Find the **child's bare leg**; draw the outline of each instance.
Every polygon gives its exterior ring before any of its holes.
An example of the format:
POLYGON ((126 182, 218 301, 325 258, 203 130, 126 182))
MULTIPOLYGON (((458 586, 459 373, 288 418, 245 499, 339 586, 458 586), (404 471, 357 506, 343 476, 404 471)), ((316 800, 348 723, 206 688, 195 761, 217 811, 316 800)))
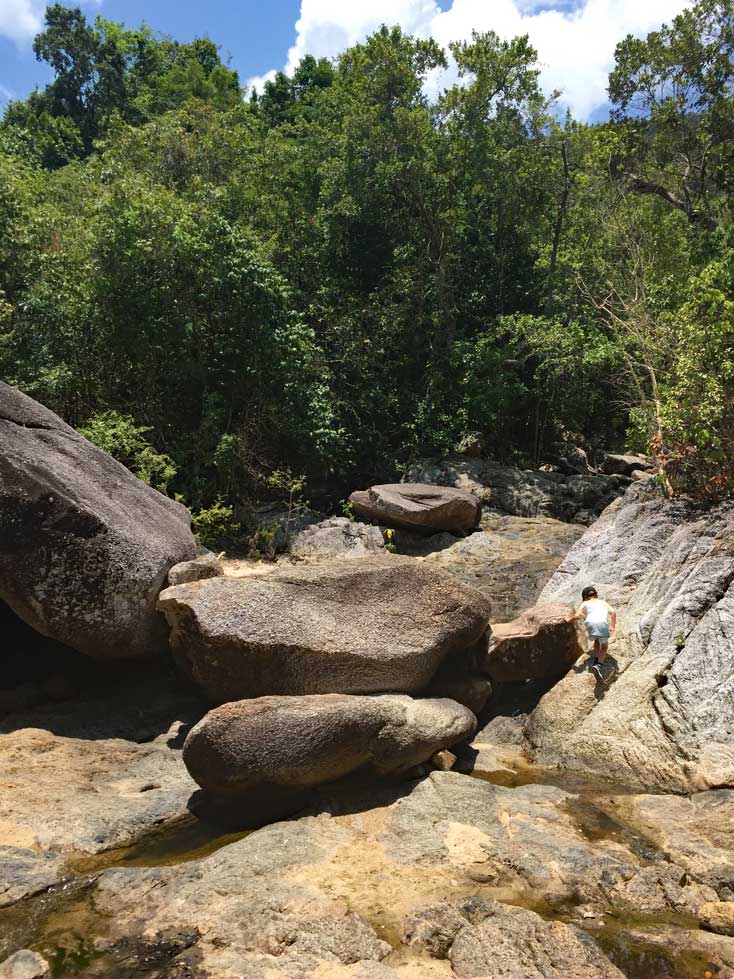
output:
POLYGON ((594 640, 593 650, 594 656, 598 658, 600 647, 600 643, 598 639, 594 640))
POLYGON ((595 643, 595 651, 599 662, 603 663, 607 655, 608 651, 608 642, 599 642, 595 643), (598 644, 598 651, 596 648, 598 644))

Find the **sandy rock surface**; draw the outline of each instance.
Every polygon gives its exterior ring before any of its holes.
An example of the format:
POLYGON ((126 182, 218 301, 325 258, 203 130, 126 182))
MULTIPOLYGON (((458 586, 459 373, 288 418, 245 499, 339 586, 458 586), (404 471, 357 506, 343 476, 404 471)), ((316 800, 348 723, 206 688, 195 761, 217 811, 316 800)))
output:
POLYGON ((146 676, 139 677, 151 697, 143 707, 134 687, 117 678, 116 696, 104 695, 7 716, 0 724, 0 905, 13 903, 26 894, 42 890, 65 876, 67 864, 80 857, 131 844, 156 829, 186 816, 188 800, 197 788, 180 759, 187 726, 200 717, 204 706, 188 693, 176 692, 176 676, 146 676))
POLYGON ((298 532, 290 543, 288 551, 293 559, 317 561, 385 554, 384 540, 381 529, 342 517, 331 517, 298 532))
MULTIPOLYGON (((602 817, 594 799, 544 784, 505 788, 452 772, 438 772, 419 783, 390 787, 335 786, 320 790, 314 814, 265 827, 205 858, 176 866, 107 869, 66 913, 69 920, 83 921, 99 957, 89 976, 115 975, 121 961, 157 962, 164 975, 197 979, 279 979, 360 976, 381 979, 448 979, 458 973, 469 976, 618 976, 613 963, 602 954, 617 936, 636 929, 646 931, 643 948, 657 948, 664 933, 670 948, 704 948, 716 955, 717 977, 732 979, 734 939, 712 934, 692 942, 689 922, 719 897, 711 880, 688 873, 653 847, 641 848, 639 839, 620 822, 596 823, 588 807, 602 817)), ((44 949, 43 935, 37 934, 31 945, 44 949)))
POLYGON ((208 553, 199 556, 189 561, 181 562, 169 569, 167 583, 171 586, 224 575, 224 570, 221 563, 213 553, 208 553))
POLYGON ((420 540, 398 532, 397 545, 399 552, 422 557, 427 563, 445 570, 464 583, 482 592, 491 602, 491 621, 507 622, 535 604, 542 590, 572 546, 583 534, 583 527, 548 518, 527 518, 508 516, 484 515, 479 531, 460 540, 446 534, 420 540))

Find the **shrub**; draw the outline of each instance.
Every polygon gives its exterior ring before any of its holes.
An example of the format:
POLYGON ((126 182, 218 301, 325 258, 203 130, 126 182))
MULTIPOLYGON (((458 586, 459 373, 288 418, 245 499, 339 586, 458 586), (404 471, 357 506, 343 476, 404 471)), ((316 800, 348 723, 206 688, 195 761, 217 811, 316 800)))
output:
POLYGON ((241 534, 240 524, 234 519, 232 506, 225 505, 220 497, 209 507, 200 509, 192 515, 192 529, 198 541, 205 546, 212 547, 229 543, 239 538, 241 534))
POLYGON ((175 477, 177 470, 174 462, 168 455, 158 452, 145 437, 152 428, 137 425, 131 416, 108 410, 92 416, 80 430, 81 434, 128 468, 137 477, 165 495, 171 480, 175 477))

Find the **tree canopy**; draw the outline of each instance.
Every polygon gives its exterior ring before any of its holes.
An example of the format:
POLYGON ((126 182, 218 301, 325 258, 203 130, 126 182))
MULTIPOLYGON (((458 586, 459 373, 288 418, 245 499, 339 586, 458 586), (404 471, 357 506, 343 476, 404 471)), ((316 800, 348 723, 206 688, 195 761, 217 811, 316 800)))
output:
POLYGON ((178 494, 195 508, 231 506, 289 483, 273 476, 288 471, 307 480, 308 492, 342 496, 356 481, 393 477, 417 455, 450 452, 466 434, 479 434, 490 455, 530 466, 549 460, 569 440, 594 452, 604 448, 655 449, 674 489, 710 499, 732 495, 734 463, 734 31, 731 1, 702 0, 648 37, 622 40, 609 83, 612 118, 589 126, 571 119, 540 89, 537 56, 526 36, 506 41, 489 32, 443 49, 387 26, 331 61, 306 56, 291 76, 280 73, 258 93, 245 93, 210 39, 179 42, 53 4, 33 48, 55 73, 48 87, 8 106, 0 127, 0 368, 2 376, 62 414, 163 491, 178 494), (449 57, 457 64, 458 83, 430 96, 449 57))

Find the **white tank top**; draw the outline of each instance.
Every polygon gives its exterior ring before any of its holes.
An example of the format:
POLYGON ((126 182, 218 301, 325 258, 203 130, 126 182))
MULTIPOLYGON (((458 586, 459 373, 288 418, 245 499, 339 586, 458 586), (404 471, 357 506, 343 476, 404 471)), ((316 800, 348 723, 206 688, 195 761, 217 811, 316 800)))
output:
POLYGON ((606 602, 597 598, 588 600, 584 604, 586 617, 584 622, 588 626, 595 626, 608 624, 609 607, 606 602))

